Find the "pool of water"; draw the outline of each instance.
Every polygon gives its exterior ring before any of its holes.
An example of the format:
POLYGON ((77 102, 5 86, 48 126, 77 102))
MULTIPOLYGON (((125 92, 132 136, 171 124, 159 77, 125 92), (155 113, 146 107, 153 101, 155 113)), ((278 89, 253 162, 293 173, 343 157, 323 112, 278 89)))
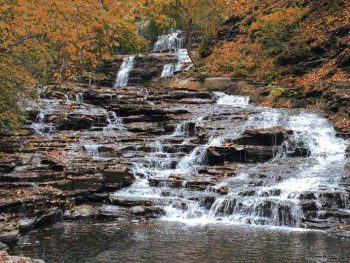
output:
POLYGON ((245 226, 208 225, 195 227, 173 222, 153 221, 134 222, 118 221, 99 222, 93 221, 78 221, 74 222, 64 222, 48 227, 34 231, 22 237, 19 243, 13 248, 12 253, 43 259, 47 262, 81 263, 138 262, 215 262, 293 262, 297 263, 304 262, 350 262, 350 238, 328 235, 322 232, 303 231, 245 226))

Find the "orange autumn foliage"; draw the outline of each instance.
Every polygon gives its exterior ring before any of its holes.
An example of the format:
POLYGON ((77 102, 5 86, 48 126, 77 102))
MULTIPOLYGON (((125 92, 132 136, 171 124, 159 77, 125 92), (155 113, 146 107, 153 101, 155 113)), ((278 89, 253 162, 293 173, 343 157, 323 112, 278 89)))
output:
POLYGON ((0 5, 0 126, 8 126, 17 117, 19 110, 17 103, 20 98, 29 94, 36 83, 44 84, 52 80, 62 80, 75 74, 87 67, 94 67, 102 58, 110 58, 119 49, 126 51, 139 51, 145 49, 147 42, 137 34, 137 28, 135 21, 140 14, 140 7, 143 3, 143 0, 122 1, 118 0, 64 0, 60 1, 54 0, 1 0, 0 5))

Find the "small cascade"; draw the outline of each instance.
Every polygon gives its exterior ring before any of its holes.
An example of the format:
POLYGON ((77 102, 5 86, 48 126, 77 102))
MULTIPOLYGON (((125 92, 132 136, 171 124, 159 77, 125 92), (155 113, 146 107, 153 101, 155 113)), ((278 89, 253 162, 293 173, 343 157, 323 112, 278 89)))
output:
POLYGON ((104 127, 104 131, 108 132, 111 131, 115 130, 122 131, 126 131, 126 127, 123 124, 123 122, 121 118, 117 116, 117 114, 113 111, 111 111, 107 113, 108 117, 107 119, 108 123, 108 126, 104 127))
POLYGON ((83 145, 84 150, 88 153, 86 154, 88 154, 94 158, 98 158, 100 157, 100 153, 99 150, 101 146, 102 145, 90 144, 87 144, 83 145))
POLYGON ((173 136, 185 137, 189 137, 193 135, 195 132, 195 127, 196 123, 194 122, 189 121, 185 121, 177 126, 172 135, 173 136))
POLYGON ((183 47, 184 42, 184 38, 181 36, 182 32, 178 30, 172 33, 165 35, 160 36, 154 46, 152 51, 155 52, 173 51, 177 51, 179 49, 183 47))
POLYGON ((175 72, 179 72, 183 70, 183 69, 187 70, 191 68, 192 66, 192 61, 190 57, 189 56, 187 49, 181 48, 182 49, 178 49, 176 53, 177 61, 177 62, 175 65, 175 72))
POLYGON ((36 119, 30 126, 35 132, 36 133, 40 135, 48 134, 53 131, 52 130, 52 126, 49 124, 45 122, 45 119, 48 114, 54 111, 57 105, 56 105, 55 101, 47 99, 43 99, 41 107, 36 119))
POLYGON ((84 102, 84 98, 85 94, 83 93, 77 93, 76 96, 76 101, 79 102, 84 102))
POLYGON ((158 53, 167 51, 173 53, 176 57, 177 62, 173 63, 164 65, 164 67, 161 76, 163 78, 172 77, 176 73, 181 71, 185 69, 186 70, 190 69, 192 65, 192 62, 188 54, 188 50, 184 48, 184 38, 181 31, 175 31, 175 32, 165 35, 160 36, 157 41, 154 45, 153 51, 158 53))
POLYGON ((214 92, 214 94, 217 98, 217 104, 221 105, 225 105, 230 106, 239 107, 243 108, 248 106, 250 98, 247 96, 238 96, 228 95, 222 92, 214 92))
POLYGON ((176 65, 172 64, 166 64, 166 66, 165 64, 162 72, 161 77, 161 78, 172 77, 174 74, 174 70, 175 72, 176 65))
POLYGON ((132 70, 133 69, 136 56, 135 55, 131 55, 124 58, 122 65, 118 73, 115 85, 116 89, 118 87, 125 87, 128 85, 129 75, 132 70))

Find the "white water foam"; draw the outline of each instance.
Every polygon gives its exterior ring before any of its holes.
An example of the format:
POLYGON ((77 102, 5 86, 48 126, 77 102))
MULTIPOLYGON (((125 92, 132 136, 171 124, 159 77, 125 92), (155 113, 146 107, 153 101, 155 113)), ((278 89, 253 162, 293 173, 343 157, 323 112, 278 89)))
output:
POLYGON ((184 38, 182 37, 181 36, 182 32, 178 30, 173 32, 172 33, 160 36, 154 45, 153 49, 153 53, 154 52, 175 51, 183 47, 184 38))
POLYGON ((238 107, 244 108, 248 106, 249 104, 249 100, 250 100, 249 96, 242 96, 228 95, 222 92, 214 92, 214 94, 217 98, 217 104, 220 105, 224 105, 238 107))
POLYGON ((99 150, 101 146, 102 145, 90 144, 85 144, 83 147, 86 152, 94 158, 98 158, 100 157, 100 153, 99 150))
POLYGON ((118 87, 126 87, 128 84, 129 79, 129 75, 132 70, 133 69, 136 56, 135 55, 131 55, 124 58, 123 62, 119 71, 117 77, 115 85, 116 89, 118 87))

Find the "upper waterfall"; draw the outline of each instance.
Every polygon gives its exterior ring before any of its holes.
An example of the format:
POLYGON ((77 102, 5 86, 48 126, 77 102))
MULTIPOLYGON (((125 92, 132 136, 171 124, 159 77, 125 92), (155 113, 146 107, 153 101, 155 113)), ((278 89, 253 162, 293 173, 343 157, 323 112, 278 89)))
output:
POLYGON ((182 35, 182 31, 177 30, 169 34, 159 36, 158 39, 154 45, 152 52, 153 50, 153 52, 176 51, 182 48, 184 43, 184 38, 180 35, 182 35))
POLYGON ((122 64, 119 72, 118 73, 115 85, 115 87, 125 87, 128 85, 129 75, 132 70, 133 69, 136 56, 135 55, 132 55, 125 57, 122 64))
POLYGON ((164 35, 160 36, 154 46, 152 51, 157 53, 164 52, 170 52, 174 54, 176 58, 176 63, 165 64, 162 72, 161 77, 171 77, 177 72, 188 69, 192 66, 192 62, 190 56, 189 58, 188 50, 184 48, 185 40, 183 36, 183 32, 178 30, 171 33, 164 35))

